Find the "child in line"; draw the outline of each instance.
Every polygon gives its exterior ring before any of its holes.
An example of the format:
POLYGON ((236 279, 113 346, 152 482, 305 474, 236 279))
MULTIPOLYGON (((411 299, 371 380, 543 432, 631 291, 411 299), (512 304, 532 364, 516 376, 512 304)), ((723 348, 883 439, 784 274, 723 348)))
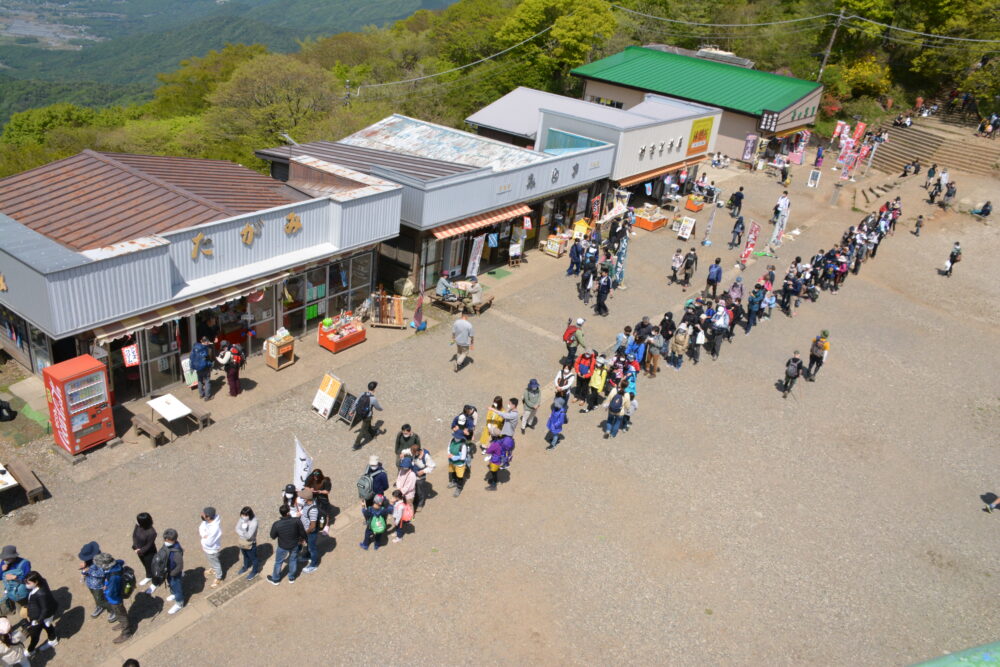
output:
POLYGON ((626 408, 622 421, 621 429, 625 431, 629 430, 632 417, 638 409, 638 403, 634 393, 630 393, 631 399, 626 408))
POLYGON ((550 409, 550 416, 547 422, 547 433, 544 440, 549 443, 546 449, 554 449, 562 438, 562 432, 566 419, 566 399, 559 394, 557 394, 550 409))
POLYGON ((392 513, 396 534, 392 541, 396 543, 401 541, 405 532, 405 528, 412 520, 414 512, 412 502, 404 499, 402 491, 396 489, 392 495, 394 499, 392 513))

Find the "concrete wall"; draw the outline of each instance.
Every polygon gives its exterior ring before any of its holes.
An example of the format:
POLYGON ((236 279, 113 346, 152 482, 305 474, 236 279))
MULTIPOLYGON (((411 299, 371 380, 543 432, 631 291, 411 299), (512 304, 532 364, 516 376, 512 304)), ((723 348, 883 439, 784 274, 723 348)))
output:
POLYGON ((819 89, 784 110, 779 117, 776 131, 780 132, 787 129, 813 124, 815 121, 822 94, 822 88, 819 89))
POLYGON ((583 99, 591 102, 593 97, 598 97, 612 100, 623 103, 623 109, 628 109, 639 104, 644 101, 646 92, 632 89, 605 82, 590 80, 586 81, 583 99))
POLYGON ((747 134, 760 134, 757 129, 758 118, 729 111, 722 111, 721 127, 714 150, 737 160, 741 159, 747 134))

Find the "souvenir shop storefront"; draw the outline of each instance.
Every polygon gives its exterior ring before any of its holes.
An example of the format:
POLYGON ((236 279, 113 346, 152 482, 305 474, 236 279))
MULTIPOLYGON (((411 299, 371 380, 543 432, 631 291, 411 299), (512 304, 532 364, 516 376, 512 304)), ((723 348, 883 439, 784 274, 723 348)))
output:
POLYGON ((370 296, 374 281, 374 247, 347 256, 330 259, 204 296, 198 303, 183 302, 156 312, 96 329, 80 336, 81 349, 108 363, 116 401, 128 401, 159 391, 182 380, 185 360, 194 343, 204 335, 216 342, 217 352, 226 344, 240 344, 250 357, 261 354, 265 340, 282 327, 298 339, 313 331, 325 317, 361 310, 370 296))
POLYGON ((680 162, 655 170, 621 179, 616 184, 618 188, 627 190, 630 194, 630 206, 638 207, 648 203, 660 206, 666 206, 678 201, 692 191, 699 174, 701 163, 706 158, 702 156, 680 162))

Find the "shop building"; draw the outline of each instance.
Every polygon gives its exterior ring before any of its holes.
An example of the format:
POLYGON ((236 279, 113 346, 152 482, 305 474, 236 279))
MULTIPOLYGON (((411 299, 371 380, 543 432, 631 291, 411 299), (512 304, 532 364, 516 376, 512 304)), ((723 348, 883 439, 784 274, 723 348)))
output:
POLYGON ((255 155, 271 162, 271 174, 277 179, 284 180, 289 154, 301 154, 335 162, 403 186, 400 236, 380 244, 382 279, 387 286, 397 278, 408 277, 418 283, 421 270, 426 284, 432 286, 442 270, 454 276, 481 272, 507 262, 509 253, 530 250, 548 235, 550 228, 583 215, 597 187, 611 172, 614 147, 605 142, 559 130, 550 131, 541 150, 530 150, 478 135, 394 114, 337 142, 324 141, 260 150, 255 155))
MULTIPOLYGON (((716 108, 647 93, 642 102, 626 110, 528 88, 520 87, 465 119, 480 133, 519 145, 550 145, 550 133, 559 132, 589 137, 615 146, 613 166, 608 179, 609 187, 630 190, 633 202, 646 198, 657 201, 672 187, 696 180, 698 164, 714 151, 722 111, 716 108)), ((606 191, 601 193, 600 209, 609 210, 610 202, 606 191)))
POLYGON ((376 244, 398 234, 402 188, 396 184, 307 157, 291 159, 287 185, 230 162, 87 152, 0 181, 0 346, 36 374, 49 365, 88 352, 108 364, 117 403, 137 398, 182 381, 182 363, 200 334, 243 345, 251 355, 259 352, 263 341, 281 327, 301 336, 327 315, 358 308, 369 296, 374 281, 376 244))
POLYGON ((584 100, 623 109, 630 109, 645 102, 646 92, 721 108, 722 112, 715 149, 734 159, 753 161, 759 152, 769 152, 765 157, 794 151, 816 119, 823 87, 818 83, 756 70, 720 61, 668 52, 656 48, 632 46, 619 53, 572 70, 572 74, 584 80, 584 100))

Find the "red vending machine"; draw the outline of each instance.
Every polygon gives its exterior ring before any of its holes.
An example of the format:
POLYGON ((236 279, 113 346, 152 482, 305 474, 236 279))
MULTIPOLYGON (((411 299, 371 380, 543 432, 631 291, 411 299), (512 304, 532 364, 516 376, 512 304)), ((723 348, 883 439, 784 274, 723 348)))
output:
POLYGON ((112 412, 109 396, 106 366, 91 355, 83 355, 42 369, 55 442, 71 454, 76 454, 108 441, 115 436, 112 412))

